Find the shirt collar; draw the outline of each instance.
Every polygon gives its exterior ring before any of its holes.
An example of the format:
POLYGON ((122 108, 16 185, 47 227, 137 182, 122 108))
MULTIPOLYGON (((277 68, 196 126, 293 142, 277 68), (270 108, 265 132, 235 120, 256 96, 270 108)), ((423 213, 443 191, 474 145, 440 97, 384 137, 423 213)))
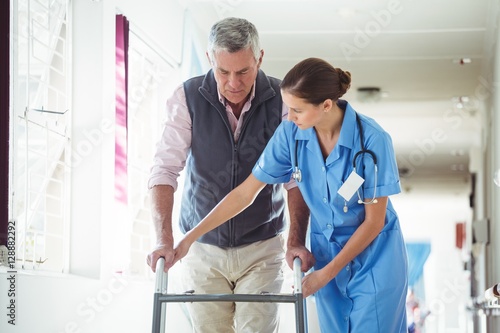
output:
MULTIPOLYGON (((246 102, 245 104, 250 103, 251 103, 255 96, 256 81, 254 81, 251 92, 250 97, 246 102)), ((222 94, 221 96, 220 92, 218 88, 217 91, 219 102, 225 106, 226 106, 226 99, 222 94)))
POLYGON ((354 140, 356 124, 356 112, 349 103, 343 100, 339 100, 338 105, 343 109, 345 109, 345 112, 340 134, 338 140, 338 144, 350 149, 352 149, 354 145, 354 140))

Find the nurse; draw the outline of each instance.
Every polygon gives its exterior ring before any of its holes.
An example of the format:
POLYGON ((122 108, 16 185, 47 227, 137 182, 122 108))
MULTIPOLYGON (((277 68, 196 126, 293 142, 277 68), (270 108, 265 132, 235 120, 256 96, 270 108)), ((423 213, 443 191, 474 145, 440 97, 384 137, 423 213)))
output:
POLYGON ((401 333, 406 332, 407 259, 405 246, 397 215, 388 197, 400 192, 399 177, 391 138, 373 119, 356 113, 349 103, 340 99, 349 89, 351 81, 350 73, 317 58, 308 58, 295 65, 286 75, 281 84, 283 101, 289 108, 288 120, 281 124, 269 142, 249 177, 222 200, 197 227, 189 231, 176 247, 175 261, 181 259, 195 240, 205 233, 223 223, 249 206, 266 184, 285 183, 294 177, 311 212, 310 225, 310 251, 304 246, 306 225, 291 225, 286 258, 302 257, 304 272, 312 265, 311 252, 315 260, 313 271, 304 277, 302 284, 304 297, 315 294, 319 320, 322 332, 360 332, 401 333))

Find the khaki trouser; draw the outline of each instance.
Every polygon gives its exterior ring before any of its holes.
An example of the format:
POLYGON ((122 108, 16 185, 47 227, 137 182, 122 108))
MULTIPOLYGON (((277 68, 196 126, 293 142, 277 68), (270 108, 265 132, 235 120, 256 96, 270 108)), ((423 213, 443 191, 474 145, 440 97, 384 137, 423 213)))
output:
MULTIPOLYGON (((185 291, 192 290, 197 294, 212 293, 258 294, 262 292, 279 293, 283 283, 284 243, 282 235, 266 240, 235 248, 222 248, 197 242, 192 245, 187 256, 182 261, 181 268, 181 284, 185 291)), ((206 333, 270 333, 277 332, 279 323, 278 310, 279 303, 241 302, 203 302, 201 303, 186 303, 193 324, 193 332, 206 333)))

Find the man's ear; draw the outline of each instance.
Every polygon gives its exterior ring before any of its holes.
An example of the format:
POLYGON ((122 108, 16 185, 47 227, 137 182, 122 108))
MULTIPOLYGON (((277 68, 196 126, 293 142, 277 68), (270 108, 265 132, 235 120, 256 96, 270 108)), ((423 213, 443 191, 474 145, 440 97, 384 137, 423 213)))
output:
POLYGON ((213 67, 213 64, 209 54, 207 50, 205 53, 210 66, 213 67))
POLYGON ((260 51, 260 55, 258 61, 257 67, 260 68, 260 66, 261 66, 264 54, 264 50, 262 48, 260 51))

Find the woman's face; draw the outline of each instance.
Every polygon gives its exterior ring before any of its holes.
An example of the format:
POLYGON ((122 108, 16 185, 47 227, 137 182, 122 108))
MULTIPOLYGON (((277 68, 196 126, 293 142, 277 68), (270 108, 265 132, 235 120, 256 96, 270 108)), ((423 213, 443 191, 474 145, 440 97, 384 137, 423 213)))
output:
POLYGON ((295 96, 286 92, 287 91, 282 91, 282 98, 285 104, 289 107, 288 120, 293 122, 301 129, 305 129, 316 126, 322 120, 324 115, 325 115, 323 103, 316 105, 307 102, 303 99, 295 96))

